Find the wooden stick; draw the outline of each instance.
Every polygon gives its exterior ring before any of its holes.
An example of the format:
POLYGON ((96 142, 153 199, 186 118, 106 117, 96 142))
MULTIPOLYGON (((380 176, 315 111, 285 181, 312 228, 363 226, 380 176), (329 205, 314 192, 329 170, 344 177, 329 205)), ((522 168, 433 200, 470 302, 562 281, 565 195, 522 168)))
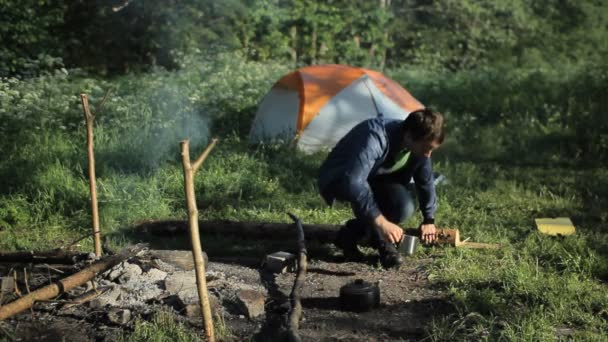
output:
POLYGON ((502 245, 493 243, 489 243, 469 242, 464 242, 457 246, 460 247, 468 248, 481 249, 498 249, 502 248, 502 245))
POLYGON ((187 204, 189 229, 192 248, 192 253, 194 261, 198 292, 205 331, 206 336, 208 341, 213 342, 215 341, 212 315, 208 295, 205 273, 205 265, 200 238, 198 222, 198 212, 194 190, 194 177, 195 173, 217 142, 217 138, 213 140, 192 166, 189 151, 189 141, 185 140, 180 143, 184 177, 184 185, 187 204))
MULTIPOLYGON (((45 264, 45 265, 47 269, 47 271, 50 270, 52 270, 59 273, 63 274, 66 273, 62 271, 47 264, 45 264)), ((50 272, 49 273, 50 275, 50 272)))
POLYGON ((112 88, 109 88, 106 92, 100 103, 97 107, 94 114, 95 115, 98 113, 100 113, 108 97, 111 92, 112 88))
POLYGON ((21 291, 19 290, 17 280, 18 280, 17 277, 18 275, 16 270, 13 270, 13 274, 14 288, 14 292, 18 297, 22 297, 21 291))
POLYGON ((213 148, 214 148, 218 141, 218 139, 212 139, 211 143, 208 145, 201 155, 197 159, 192 166, 193 172, 195 174, 206 159, 213 148))
POLYGON ((7 252, 0 252, 0 263, 6 262, 7 263, 40 263, 63 264, 73 264, 79 261, 88 259, 88 253, 82 253, 68 252, 64 250, 55 250, 53 251, 29 251, 7 252))
POLYGON ((85 283, 96 276, 98 274, 107 270, 135 254, 142 248, 136 247, 127 249, 120 254, 103 259, 96 262, 90 266, 72 275, 62 279, 56 282, 36 290, 27 295, 20 298, 12 302, 0 307, 0 321, 11 317, 33 306, 36 301, 48 300, 85 283))
POLYGON ((96 288, 85 293, 75 298, 71 301, 63 305, 61 309, 66 309, 86 303, 98 297, 106 292, 112 287, 108 286, 102 288, 99 290, 96 288))
POLYGON ((291 309, 289 315, 289 320, 288 341, 301 341, 298 332, 300 319, 302 315, 301 294, 304 283, 307 270, 307 251, 306 249, 304 232, 301 221, 298 217, 290 213, 287 214, 294 220, 297 234, 297 243, 299 252, 298 257, 298 269, 290 297, 291 305, 291 309))
POLYGON ((16 338, 1 326, 0 325, 0 329, 4 334, 10 341, 16 341, 16 338))
POLYGON ((436 238, 435 244, 457 246, 459 246, 460 242, 460 237, 459 230, 457 229, 437 229, 436 234, 437 240, 436 238))
POLYGON ((26 288, 26 289, 29 295, 31 293, 28 281, 27 273, 26 268, 23 268, 24 274, 24 280, 26 288))
POLYGON ((60 249, 58 250, 69 249, 79 242, 91 236, 93 236, 96 234, 94 233, 89 233, 80 237, 73 241, 69 244, 66 246, 64 245, 58 248, 60 249))
POLYGON ((90 111, 87 95, 82 92, 80 95, 84 112, 87 130, 87 146, 90 189, 92 213, 92 220, 94 239, 94 252, 97 257, 101 257, 102 251, 100 233, 99 218, 97 198, 94 154, 93 131, 94 116, 90 111))

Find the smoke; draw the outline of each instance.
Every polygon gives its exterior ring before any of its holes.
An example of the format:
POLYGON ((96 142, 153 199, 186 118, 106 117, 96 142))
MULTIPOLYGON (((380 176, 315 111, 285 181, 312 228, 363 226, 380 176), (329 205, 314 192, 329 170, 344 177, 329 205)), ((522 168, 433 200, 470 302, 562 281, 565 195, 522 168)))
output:
MULTIPOLYGON (((142 148, 144 157, 143 164, 148 168, 155 168, 164 162, 174 160, 179 154, 179 142, 186 139, 190 139, 190 145, 195 148, 205 144, 209 136, 209 120, 202 107, 190 102, 187 97, 187 89, 181 89, 176 84, 166 83, 149 98, 152 115, 152 121, 147 129, 141 131, 142 136, 139 140, 143 142, 142 148)), ((172 77, 166 80, 171 81, 172 77)))
POLYGON ((210 134, 210 120, 205 105, 190 97, 198 83, 182 81, 190 76, 184 72, 172 72, 158 71, 145 75, 140 75, 127 80, 128 88, 137 90, 133 93, 128 93, 110 100, 108 115, 100 115, 100 140, 95 151, 99 156, 101 168, 107 167, 111 169, 136 173, 153 171, 166 163, 174 163, 180 160, 180 141, 189 139, 194 153, 208 142, 210 134))

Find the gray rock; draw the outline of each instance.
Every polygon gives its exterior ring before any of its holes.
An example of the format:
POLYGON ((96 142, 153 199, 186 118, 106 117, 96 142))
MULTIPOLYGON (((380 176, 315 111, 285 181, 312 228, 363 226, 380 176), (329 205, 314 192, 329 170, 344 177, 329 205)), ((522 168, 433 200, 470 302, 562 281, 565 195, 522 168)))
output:
POLYGON ((264 293, 258 291, 252 290, 238 290, 236 293, 237 302, 242 312, 249 318, 255 318, 264 314, 265 310, 264 309, 265 297, 264 293))
POLYGON ((164 280, 167 276, 167 272, 165 272, 155 268, 151 268, 145 275, 149 281, 151 281, 155 282, 164 280))
POLYGON ((14 290, 14 278, 12 277, 6 276, 8 277, 1 277, 0 280, 0 293, 9 294, 7 293, 12 293, 14 290))
POLYGON ((202 317, 200 304, 188 304, 184 306, 183 312, 186 316, 187 317, 191 319, 194 319, 202 317))
POLYGON ((190 304, 198 302, 198 293, 194 271, 179 271, 174 273, 167 276, 164 281, 166 290, 169 294, 173 295, 177 295, 184 304, 190 304))
POLYGON ((152 265, 156 268, 167 273, 172 273, 180 270, 179 268, 171 264, 167 263, 160 259, 153 259, 152 261, 152 265))
POLYGON ((118 279, 119 282, 123 283, 127 281, 134 276, 139 275, 143 272, 138 265, 129 263, 125 261, 112 268, 104 277, 111 281, 115 281, 118 279))
POLYGON ((108 312, 108 319, 112 322, 119 325, 124 325, 128 323, 131 319, 131 311, 127 309, 123 309, 116 308, 112 309, 108 312))
POLYGON ((295 255, 287 252, 280 251, 267 255, 263 263, 265 269, 273 273, 280 273, 291 272, 295 270, 296 260, 295 255))
POLYGON ((90 302, 90 307, 98 309, 102 308, 108 305, 112 306, 116 306, 118 301, 121 300, 122 292, 121 287, 113 287, 90 302))
POLYGON ((142 274, 142 270, 138 265, 134 264, 127 263, 125 262, 123 267, 123 271, 122 273, 118 278, 118 282, 122 284, 129 282, 129 280, 138 276, 142 274))
MULTIPOLYGON (((195 303, 189 304, 184 305, 181 310, 187 317, 191 319, 195 319, 202 318, 201 308, 199 302, 195 303)), ((222 306, 221 306, 217 297, 210 294, 209 299, 212 315, 214 315, 222 310, 222 306)))

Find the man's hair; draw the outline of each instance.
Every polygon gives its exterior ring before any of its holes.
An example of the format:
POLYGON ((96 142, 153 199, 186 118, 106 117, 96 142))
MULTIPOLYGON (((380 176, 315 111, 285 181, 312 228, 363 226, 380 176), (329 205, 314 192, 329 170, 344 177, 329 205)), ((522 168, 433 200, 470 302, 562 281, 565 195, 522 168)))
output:
POLYGON ((403 134, 409 134, 414 141, 435 141, 441 144, 443 142, 445 135, 443 128, 444 119, 442 114, 438 112, 435 112, 427 108, 424 108, 410 113, 404 121, 403 124, 403 134))

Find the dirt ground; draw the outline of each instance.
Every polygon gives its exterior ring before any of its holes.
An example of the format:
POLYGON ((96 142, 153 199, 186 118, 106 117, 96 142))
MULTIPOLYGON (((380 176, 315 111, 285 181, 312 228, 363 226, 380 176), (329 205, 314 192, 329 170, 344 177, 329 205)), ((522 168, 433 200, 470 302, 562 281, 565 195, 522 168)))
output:
MULTIPOLYGON (((373 258, 367 263, 341 262, 339 257, 316 259, 312 256, 308 263, 308 271, 302 293, 303 317, 300 327, 299 334, 303 341, 417 341, 428 337, 427 329, 434 318, 439 318, 453 312, 452 307, 442 298, 442 294, 429 286, 426 267, 430 260, 408 259, 400 269, 395 271, 384 271, 375 265, 373 258), (341 310, 338 299, 340 287, 356 279, 360 279, 379 284, 381 299, 380 307, 368 312, 356 313, 341 310)), ((207 268, 213 279, 220 277, 223 285, 210 286, 210 294, 218 300, 224 321, 232 340, 281 341, 278 332, 289 310, 289 297, 295 277, 294 273, 271 274, 252 261, 240 262, 237 257, 230 261, 216 261, 212 260, 207 268), (244 287, 257 289, 265 295, 265 314, 251 319, 247 318, 234 302, 234 289, 244 287)), ((112 341, 131 332, 134 327, 135 316, 149 320, 157 309, 170 307, 166 300, 143 297, 143 301, 137 304, 132 300, 102 307, 81 305, 65 310, 52 301, 38 304, 31 310, 0 323, 0 335, 9 340, 22 341, 112 341), (130 310, 133 318, 118 323, 107 318, 109 310, 130 310)), ((175 319, 199 331, 202 327, 200 316, 188 316, 176 307, 175 319)), ((129 282, 145 282, 146 268, 142 266, 143 273, 129 282)), ((164 291, 157 278, 155 291, 164 291)), ((101 285, 110 283, 107 279, 100 281, 101 285)), ((142 286, 147 292, 151 287, 142 286)))
MULTIPOLYGON (((368 264, 348 262, 344 263, 316 260, 310 262, 302 296, 303 316, 299 334, 304 341, 393 341, 397 340, 412 341, 424 339, 427 335, 425 328, 434 318, 450 313, 451 306, 441 299, 441 294, 429 288, 425 267, 428 260, 410 260, 397 271, 384 271, 368 264), (381 296, 381 304, 379 308, 366 312, 358 313, 341 310, 338 299, 340 287, 356 279, 362 279, 369 282, 378 282, 381 296)), ((268 293, 273 297, 288 295, 293 285, 294 274, 280 274, 275 279, 278 291, 268 293)), ((273 312, 281 312, 275 308, 273 312)))

